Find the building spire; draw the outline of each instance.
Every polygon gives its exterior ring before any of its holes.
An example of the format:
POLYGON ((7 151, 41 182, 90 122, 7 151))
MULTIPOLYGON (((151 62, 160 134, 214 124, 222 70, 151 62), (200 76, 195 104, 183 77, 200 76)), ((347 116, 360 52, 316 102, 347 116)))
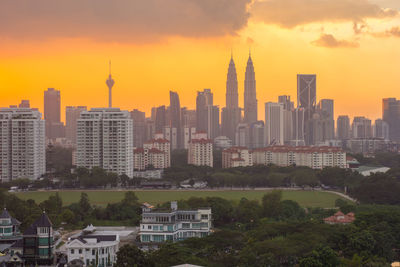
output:
POLYGON ((115 82, 114 81, 112 78, 111 73, 111 60, 109 60, 109 77, 106 81, 106 83, 109 89, 109 108, 113 107, 112 106, 112 87, 113 87, 115 82))

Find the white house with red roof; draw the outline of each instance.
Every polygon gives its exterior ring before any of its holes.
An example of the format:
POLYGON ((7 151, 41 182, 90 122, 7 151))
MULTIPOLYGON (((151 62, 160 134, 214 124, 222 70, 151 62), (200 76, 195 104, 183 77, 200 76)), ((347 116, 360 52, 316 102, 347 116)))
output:
POLYGON ((151 165, 156 169, 162 169, 170 167, 170 142, 166 139, 164 139, 162 135, 156 134, 154 139, 148 141, 144 143, 143 148, 138 148, 134 149, 134 153, 133 159, 134 169, 139 171, 144 170, 151 165))
POLYGON ((203 132, 199 132, 195 134, 195 135, 189 143, 188 156, 188 164, 190 164, 200 166, 208 166, 213 167, 213 142, 212 140, 207 138, 207 133, 203 132))
POLYGON ((227 149, 223 150, 222 155, 222 168, 230 168, 239 167, 252 166, 253 164, 251 151, 248 148, 244 147, 232 147, 227 149))
POLYGON ((340 224, 345 225, 354 222, 355 218, 355 214, 352 212, 345 214, 340 211, 339 211, 334 214, 334 215, 324 219, 324 222, 328 224, 340 224))

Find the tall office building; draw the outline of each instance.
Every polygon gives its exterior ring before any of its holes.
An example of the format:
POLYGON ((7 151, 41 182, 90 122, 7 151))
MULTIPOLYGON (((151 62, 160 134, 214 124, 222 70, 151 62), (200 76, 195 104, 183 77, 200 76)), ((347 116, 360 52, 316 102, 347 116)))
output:
POLYGON ((346 115, 342 115, 337 117, 337 139, 342 140, 346 140, 350 139, 350 120, 348 116, 346 115))
POLYGON ((80 167, 92 168, 96 166, 100 167, 108 171, 116 173, 119 175, 125 174, 130 177, 133 177, 133 147, 132 120, 128 111, 122 111, 118 108, 94 108, 89 111, 81 112, 80 117, 77 123, 77 166, 80 167))
POLYGON ((385 98, 382 102, 382 119, 388 123, 389 127, 389 138, 390 140, 400 142, 400 101, 395 98, 385 98))
POLYGON ((182 122, 181 124, 183 127, 194 128, 196 127, 196 110, 190 110, 185 107, 186 108, 182 108, 181 112, 182 116, 182 122))
POLYGON ((312 75, 298 74, 297 77, 297 108, 304 108, 304 138, 307 145, 312 145, 313 139, 312 133, 313 129, 312 120, 314 112, 315 114, 316 104, 316 75, 312 75))
POLYGON ((146 139, 146 123, 145 112, 140 111, 136 109, 135 109, 130 112, 130 114, 132 119, 133 131, 133 146, 136 147, 142 147, 144 142, 150 139, 146 139))
POLYGON ((30 108, 30 101, 28 100, 21 100, 21 101, 18 107, 21 108, 30 108))
POLYGON ((155 129, 156 133, 162 133, 163 131, 163 129, 166 125, 166 110, 165 106, 161 106, 156 108, 155 117, 155 129))
POLYGON ((219 108, 218 106, 209 105, 207 108, 207 134, 209 138, 213 140, 215 138, 219 136, 219 119, 220 115, 219 108))
POLYGON ((181 117, 181 110, 179 96, 176 92, 170 91, 170 101, 169 114, 170 124, 169 124, 171 128, 175 128, 176 130, 177 137, 176 146, 178 149, 182 148, 183 144, 182 140, 182 136, 181 117))
POLYGON ((334 100, 330 99, 321 99, 318 104, 318 108, 320 112, 321 112, 328 118, 334 120, 334 100))
POLYGON ((373 134, 372 128, 372 124, 370 119, 363 117, 354 117, 352 125, 352 137, 355 139, 367 139, 372 138, 373 134))
POLYGON ((245 74, 244 89, 244 122, 251 124, 257 121, 257 113, 258 109, 257 107, 256 86, 255 73, 253 63, 251 57, 251 55, 249 55, 245 74))
POLYGON ((335 137, 335 133, 334 112, 334 100, 330 99, 321 99, 319 103, 318 104, 317 110, 319 115, 320 122, 319 122, 321 129, 320 128, 321 134, 321 139, 320 141, 324 142, 328 140, 333 140, 335 137))
POLYGON ((236 69, 233 58, 232 56, 229 65, 227 76, 226 87, 226 108, 230 109, 237 108, 238 108, 238 85, 236 69))
POLYGON ((239 123, 241 119, 241 113, 240 109, 238 105, 238 88, 237 75, 234 61, 232 56, 230 61, 227 75, 226 88, 226 106, 222 110, 222 135, 227 136, 230 140, 234 141, 236 133, 236 128, 239 123))
POLYGON ((45 123, 42 119, 42 114, 35 110, 24 108, 0 108, 0 178, 1 182, 7 182, 14 179, 23 178, 36 179, 41 177, 46 172, 45 165, 45 123))
POLYGON ((265 125, 263 121, 259 121, 252 123, 250 126, 250 142, 249 147, 250 149, 254 149, 264 147, 265 143, 265 125))
POLYGON ((290 144, 290 142, 293 138, 293 118, 294 102, 292 102, 290 96, 286 95, 283 95, 278 97, 278 102, 282 104, 283 104, 284 112, 283 110, 284 116, 284 128, 283 126, 284 134, 284 140, 285 144, 290 144))
POLYGON ((66 138, 72 142, 74 144, 76 144, 77 121, 80 117, 80 113, 87 110, 87 106, 67 106, 66 109, 66 119, 65 132, 66 138))
POLYGON ((213 104, 213 95, 210 89, 204 89, 203 91, 199 91, 197 92, 196 103, 196 128, 198 132, 207 132, 208 122, 208 106, 212 106, 213 104))
POLYGON ((60 91, 53 88, 48 88, 48 90, 44 92, 44 116, 46 127, 46 137, 50 139, 61 137, 65 137, 65 131, 64 126, 60 119, 61 106, 60 91))
POLYGON ((245 123, 239 123, 236 128, 235 139, 235 144, 236 146, 245 147, 249 147, 250 145, 250 128, 249 124, 245 123))
POLYGON ((373 137, 386 140, 389 140, 389 136, 390 130, 389 124, 381 119, 376 119, 373 128, 373 137))
POLYGON ((294 103, 295 102, 291 101, 291 97, 288 95, 280 95, 282 96, 278 96, 278 102, 283 104, 285 110, 292 111, 294 108, 294 103))
POLYGON ((281 103, 275 103, 269 102, 265 104, 265 127, 266 135, 265 133, 266 141, 266 145, 284 145, 284 105, 281 103))
POLYGON ((294 146, 303 146, 305 145, 304 134, 304 119, 305 113, 303 108, 297 108, 292 111, 292 140, 291 138, 290 144, 294 146))

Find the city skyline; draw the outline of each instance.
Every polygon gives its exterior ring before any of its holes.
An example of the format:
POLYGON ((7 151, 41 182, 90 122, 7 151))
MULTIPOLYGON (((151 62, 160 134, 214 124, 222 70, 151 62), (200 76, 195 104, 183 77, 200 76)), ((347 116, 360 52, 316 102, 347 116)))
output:
MULTIPOLYGON (((185 107, 192 109, 196 109, 196 92, 209 87, 205 87, 188 91, 177 89, 171 89, 165 88, 165 92, 160 90, 160 95, 164 98, 159 102, 151 102, 147 104, 139 103, 135 105, 128 103, 117 105, 126 101, 121 94, 127 93, 122 89, 118 88, 119 93, 112 91, 112 97, 114 102, 113 106, 118 107, 124 110, 130 110, 138 109, 146 112, 146 116, 150 116, 152 108, 163 105, 168 105, 169 101, 169 91, 175 91, 179 94, 181 99, 187 100, 182 102, 181 107, 185 107), (194 96, 190 96, 188 92, 193 92, 194 96), (117 99, 115 95, 120 95, 117 99)), ((42 88, 41 95, 43 91, 53 87, 63 94, 61 105, 61 121, 65 123, 66 118, 65 114, 67 106, 87 106, 88 108, 105 107, 109 107, 109 88, 104 83, 104 76, 102 87, 97 90, 98 97, 83 101, 76 97, 71 100, 65 100, 70 92, 68 89, 59 88, 57 86, 42 88), (99 102, 103 102, 103 105, 95 105, 99 102)), ((398 97, 396 93, 392 95, 384 96, 375 100, 373 106, 364 111, 352 112, 353 109, 343 109, 337 103, 334 92, 330 92, 332 95, 324 94, 327 98, 335 100, 335 120, 342 115, 347 115, 352 119, 359 116, 365 116, 373 120, 377 119, 382 117, 381 103, 383 98, 398 97)), ((264 92, 257 85, 257 115, 260 120, 265 120, 264 113, 264 105, 268 102, 276 102, 279 96, 284 95, 289 95, 295 100, 297 96, 297 83, 296 79, 297 73, 292 77, 295 83, 294 89, 276 91, 272 95, 277 97, 267 97, 267 99, 261 99, 258 95, 264 92)), ((238 106, 244 110, 244 98, 245 92, 244 88, 246 67, 250 58, 248 55, 243 67, 239 66, 240 72, 238 69, 235 58, 232 58, 235 62, 238 87, 238 106), (238 78, 242 75, 242 79, 238 78)), ((14 102, 9 102, 5 103, 5 100, 0 99, 0 106, 7 107, 11 104, 16 105, 21 101, 26 99, 31 102, 31 107, 38 108, 41 113, 44 114, 44 102, 40 103, 40 99, 36 97, 30 98, 26 97, 27 94, 22 94, 17 96, 16 94, 13 98, 14 102)), ((226 103, 226 88, 222 88, 224 92, 211 88, 215 97, 217 106, 224 107, 226 103)), ((315 74, 318 80, 318 91, 316 96, 317 101, 323 98, 318 95, 323 89, 321 84, 324 79, 315 74)), ((255 80, 264 80, 262 75, 256 73, 255 80)), ((150 99, 153 97, 145 96, 141 99, 150 99)), ((251 57, 252 61, 257 61, 253 55, 251 57)), ((225 73, 227 70, 226 63, 225 65, 225 73)))

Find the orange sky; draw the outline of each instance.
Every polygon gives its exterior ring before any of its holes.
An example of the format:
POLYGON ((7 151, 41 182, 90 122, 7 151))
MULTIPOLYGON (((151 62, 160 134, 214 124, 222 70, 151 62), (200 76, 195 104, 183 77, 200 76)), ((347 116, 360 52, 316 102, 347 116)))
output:
POLYGON ((345 114, 352 116, 364 115, 373 119, 381 117, 381 99, 385 97, 400 97, 400 34, 393 30, 400 25, 399 16, 365 18, 357 25, 365 25, 358 34, 353 28, 354 20, 340 19, 330 18, 306 23, 295 21, 295 26, 266 21, 250 17, 246 24, 233 33, 213 34, 209 36, 188 36, 184 33, 163 34, 158 38, 126 40, 117 38, 113 41, 81 36, 52 36, 48 38, 24 38, 12 36, 0 31, 0 107, 18 103, 22 99, 30 99, 32 107, 43 108, 43 91, 50 86, 61 90, 63 119, 66 105, 86 105, 90 107, 107 106, 108 91, 105 83, 108 73, 108 59, 112 60, 113 77, 116 82, 113 93, 113 105, 130 111, 135 108, 146 111, 148 116, 152 106, 169 104, 169 89, 179 92, 181 106, 195 107, 196 91, 211 87, 214 94, 214 102, 222 108, 225 104, 225 86, 227 69, 232 48, 238 74, 240 102, 243 106, 243 82, 249 46, 251 50, 256 74, 259 117, 264 118, 264 102, 276 101, 278 95, 288 94, 296 100, 296 73, 317 73, 317 98, 331 98, 335 100, 335 116, 345 114))

